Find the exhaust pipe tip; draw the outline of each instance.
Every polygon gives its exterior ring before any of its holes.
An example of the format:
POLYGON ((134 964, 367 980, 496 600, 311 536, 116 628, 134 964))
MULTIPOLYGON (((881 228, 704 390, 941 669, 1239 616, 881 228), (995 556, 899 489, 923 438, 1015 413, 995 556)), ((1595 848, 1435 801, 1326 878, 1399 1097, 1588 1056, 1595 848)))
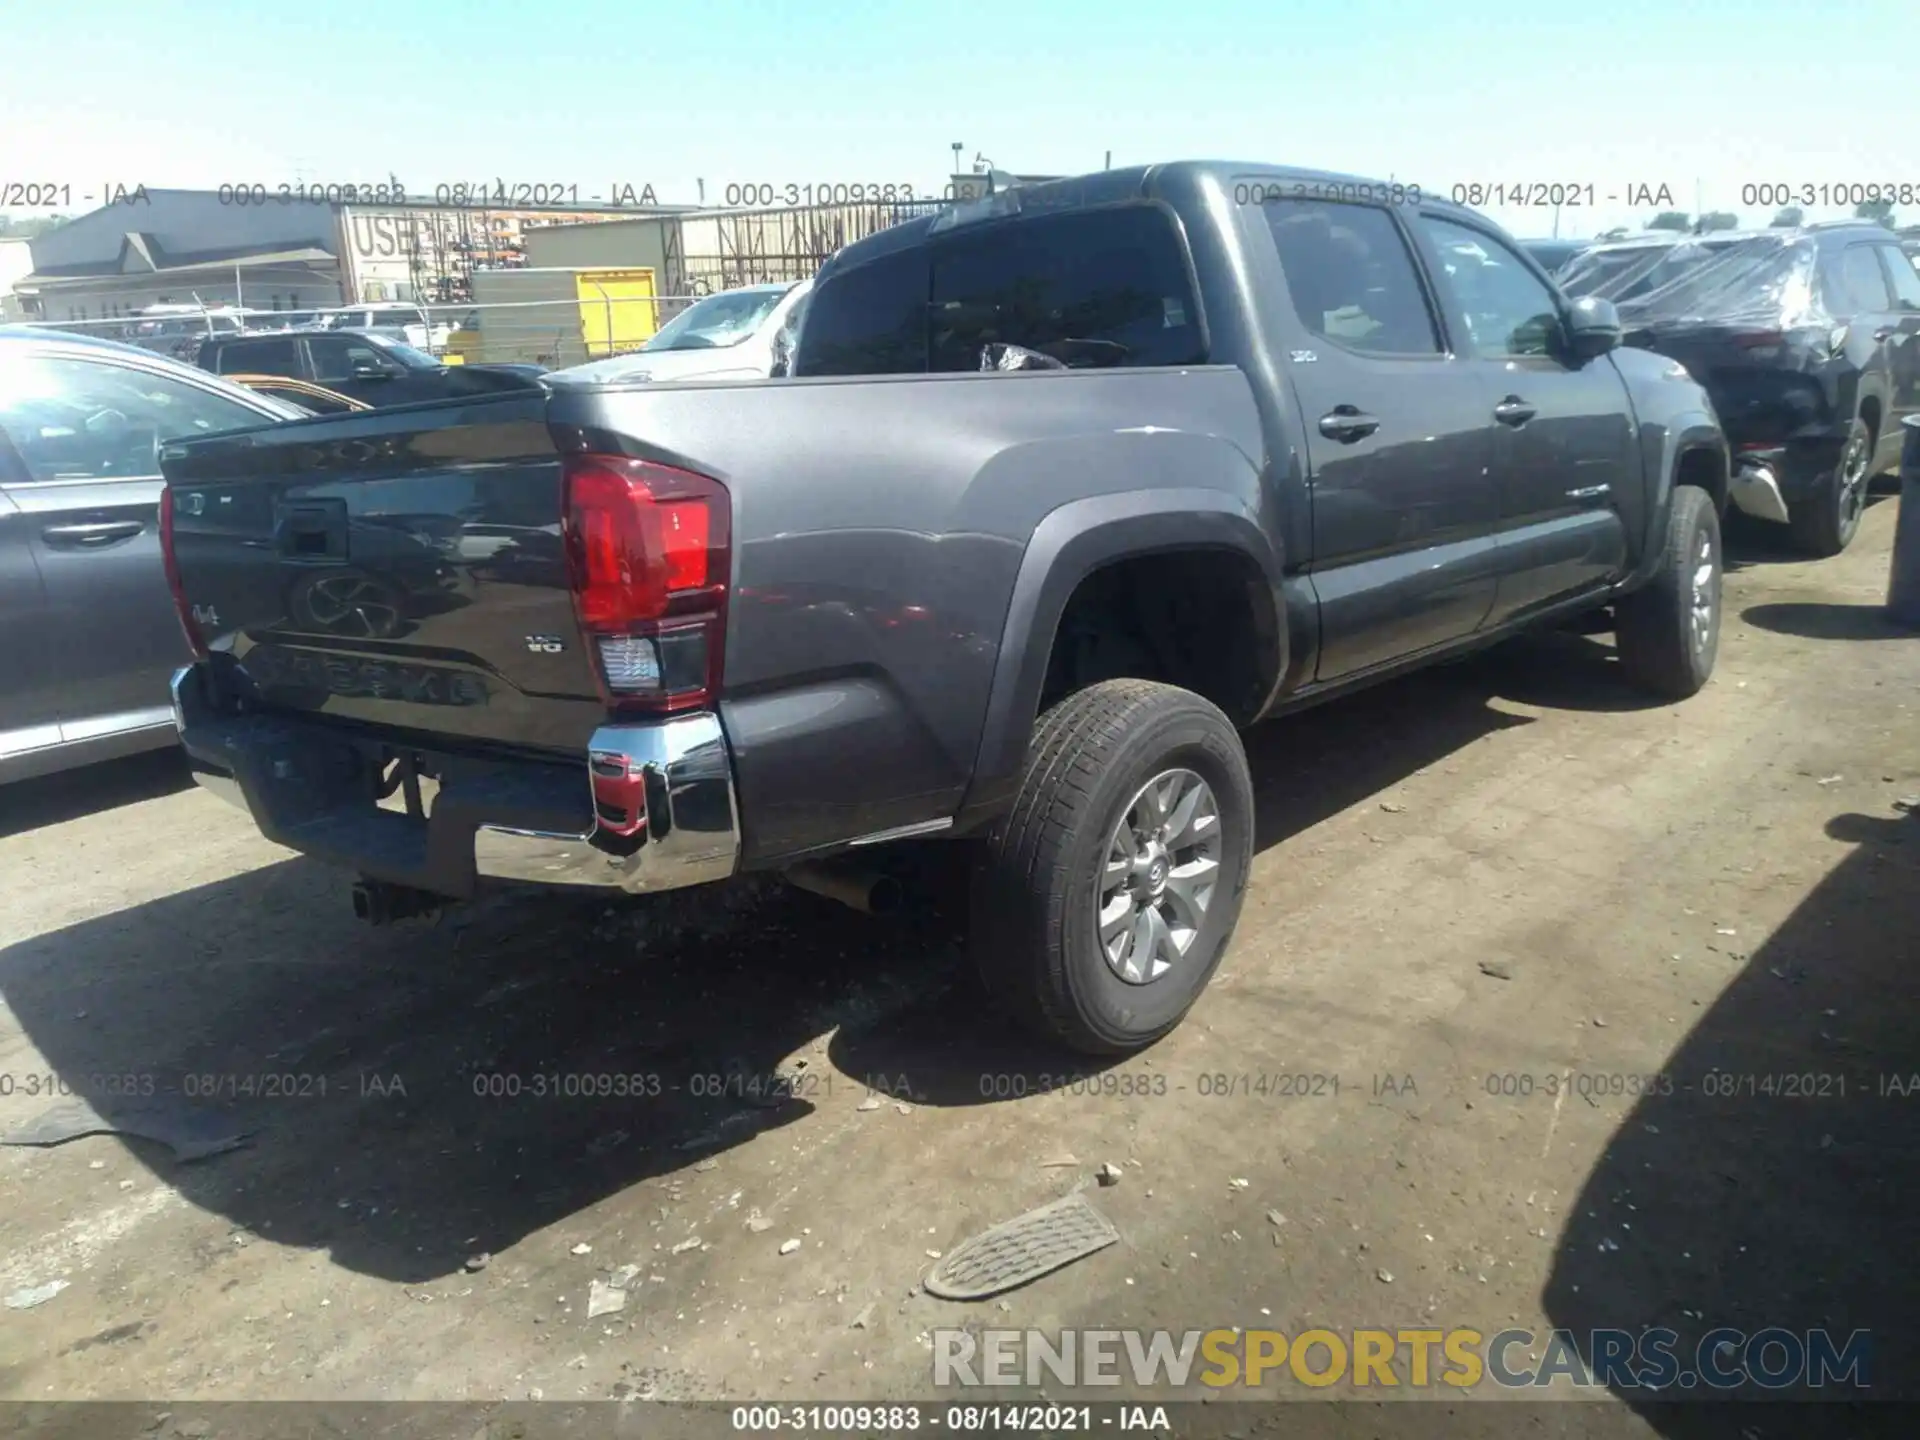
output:
POLYGON ((819 862, 801 862, 787 868, 783 873, 788 882, 799 888, 867 914, 879 916, 896 913, 905 903, 905 889, 896 878, 877 872, 839 868, 819 862))

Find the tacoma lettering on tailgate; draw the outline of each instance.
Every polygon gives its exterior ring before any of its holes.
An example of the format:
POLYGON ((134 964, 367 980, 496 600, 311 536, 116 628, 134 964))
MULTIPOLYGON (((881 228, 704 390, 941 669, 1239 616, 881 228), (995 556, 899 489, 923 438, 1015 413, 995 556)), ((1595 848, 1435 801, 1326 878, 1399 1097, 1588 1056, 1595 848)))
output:
POLYGON ((474 706, 486 704, 489 695, 483 680, 469 673, 394 661, 318 655, 275 646, 258 646, 247 655, 243 668, 261 688, 315 690, 350 698, 392 699, 427 705, 474 706))

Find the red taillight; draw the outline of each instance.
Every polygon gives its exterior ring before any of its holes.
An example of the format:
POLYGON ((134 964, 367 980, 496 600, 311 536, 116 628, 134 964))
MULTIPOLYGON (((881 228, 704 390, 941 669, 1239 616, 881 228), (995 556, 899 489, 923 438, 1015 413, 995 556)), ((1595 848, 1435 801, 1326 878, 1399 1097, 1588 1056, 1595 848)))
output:
POLYGON ((164 571, 176 613, 190 651, 197 661, 208 658, 209 650, 184 590, 175 548, 174 511, 174 497, 170 487, 163 487, 159 503, 159 531, 164 571))
POLYGON ((719 689, 730 562, 731 500, 723 485, 709 477, 632 457, 583 454, 565 460, 566 498, 564 529, 570 579, 580 626, 594 644, 603 694, 612 708, 675 712, 711 703, 719 689))

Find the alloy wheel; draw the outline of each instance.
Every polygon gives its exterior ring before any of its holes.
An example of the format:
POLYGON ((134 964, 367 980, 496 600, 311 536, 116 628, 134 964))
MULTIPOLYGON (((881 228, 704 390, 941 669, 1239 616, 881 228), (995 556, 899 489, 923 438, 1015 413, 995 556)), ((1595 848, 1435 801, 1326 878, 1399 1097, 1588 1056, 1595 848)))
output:
POLYGON ((1206 780, 1190 769, 1169 769, 1153 776, 1132 797, 1109 836, 1096 905, 1097 932, 1103 956, 1115 975, 1129 984, 1144 985, 1163 977, 1189 953, 1204 923, 1220 874, 1224 838, 1218 803, 1206 780))

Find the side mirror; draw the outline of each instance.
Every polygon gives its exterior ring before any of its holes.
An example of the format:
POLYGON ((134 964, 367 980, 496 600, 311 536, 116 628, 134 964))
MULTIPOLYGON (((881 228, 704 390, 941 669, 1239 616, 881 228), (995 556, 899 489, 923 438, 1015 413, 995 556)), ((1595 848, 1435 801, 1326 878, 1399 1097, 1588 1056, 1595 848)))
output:
POLYGON ((1571 301, 1566 312, 1566 339, 1569 350, 1578 359, 1591 359, 1620 346, 1623 336, 1623 328, 1616 308, 1610 300, 1592 296, 1584 296, 1571 301))

